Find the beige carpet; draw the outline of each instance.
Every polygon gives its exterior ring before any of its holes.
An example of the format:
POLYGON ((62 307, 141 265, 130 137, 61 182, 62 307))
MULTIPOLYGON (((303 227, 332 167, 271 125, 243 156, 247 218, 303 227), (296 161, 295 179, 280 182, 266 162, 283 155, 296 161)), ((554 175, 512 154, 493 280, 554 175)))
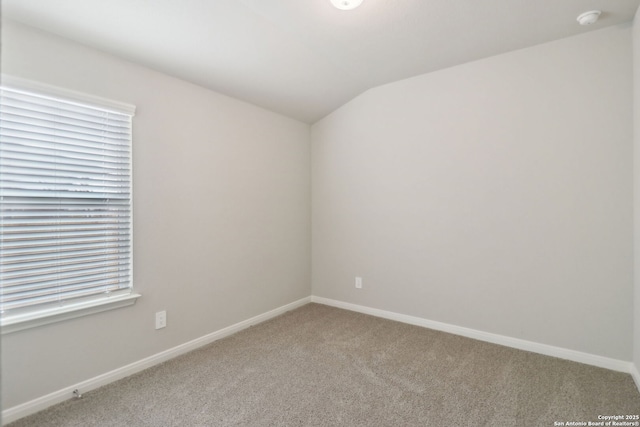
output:
POLYGON ((310 304, 303 307, 130 377, 85 394, 82 400, 68 401, 14 423, 10 427, 35 426, 424 426, 554 426, 554 422, 581 421, 598 421, 598 415, 640 414, 640 395, 629 375, 495 345, 316 304, 310 304))

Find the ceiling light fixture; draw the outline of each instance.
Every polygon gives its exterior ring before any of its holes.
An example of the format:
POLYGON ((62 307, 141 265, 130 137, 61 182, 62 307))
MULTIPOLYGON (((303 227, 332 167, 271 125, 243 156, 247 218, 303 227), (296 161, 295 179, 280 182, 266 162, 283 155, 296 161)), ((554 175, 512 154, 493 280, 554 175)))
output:
POLYGON ((602 11, 598 10, 593 10, 591 11, 585 12, 581 14, 577 17, 577 21, 578 21, 580 25, 590 25, 595 23, 598 19, 602 11))
POLYGON ((337 8, 341 10, 351 10, 356 8, 361 4, 363 0, 331 0, 331 3, 337 8))

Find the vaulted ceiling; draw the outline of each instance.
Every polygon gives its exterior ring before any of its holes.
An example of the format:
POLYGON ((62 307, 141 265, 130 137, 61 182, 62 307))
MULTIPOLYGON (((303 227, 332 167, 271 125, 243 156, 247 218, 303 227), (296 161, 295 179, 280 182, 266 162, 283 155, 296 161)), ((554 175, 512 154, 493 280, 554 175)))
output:
POLYGON ((327 0, 2 0, 2 16, 64 37, 177 77, 309 123, 314 122, 369 88, 478 59, 630 21, 640 4, 640 0, 365 0, 359 8, 349 11, 336 10, 327 0), (600 20, 592 26, 579 26, 575 19, 580 13, 592 9, 603 10, 600 20))

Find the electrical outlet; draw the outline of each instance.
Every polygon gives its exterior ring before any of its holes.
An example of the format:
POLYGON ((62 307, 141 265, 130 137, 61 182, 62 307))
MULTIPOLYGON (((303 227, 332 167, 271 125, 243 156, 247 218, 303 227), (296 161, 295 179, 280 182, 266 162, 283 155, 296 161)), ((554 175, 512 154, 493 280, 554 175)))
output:
POLYGON ((356 277, 355 280, 355 287, 358 289, 362 289, 362 278, 360 277, 356 277))
POLYGON ((167 316, 166 311, 161 311, 156 313, 155 318, 155 329, 160 329, 166 327, 167 321, 167 316))

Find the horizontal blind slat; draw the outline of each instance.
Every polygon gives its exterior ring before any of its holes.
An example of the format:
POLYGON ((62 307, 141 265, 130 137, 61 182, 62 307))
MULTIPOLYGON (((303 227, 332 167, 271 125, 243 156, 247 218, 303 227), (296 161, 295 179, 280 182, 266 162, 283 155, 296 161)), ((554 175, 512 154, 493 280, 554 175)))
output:
POLYGON ((127 151, 128 146, 118 139, 107 139, 105 138, 99 141, 84 140, 84 139, 41 134, 36 133, 25 135, 25 133, 13 132, 7 128, 0 128, 0 136, 5 141, 19 143, 27 141, 32 141, 39 144, 55 144, 66 145, 72 147, 77 147, 94 148, 100 146, 104 146, 113 151, 127 151))
POLYGON ((7 271, 11 271, 33 267, 61 265, 66 265, 72 262, 108 259, 112 257, 124 257, 128 258, 130 253, 128 250, 110 249, 112 250, 98 249, 98 250, 69 253, 57 253, 53 256, 18 256, 3 258, 0 262, 0 270, 7 271))
POLYGON ((0 119, 2 119, 3 129, 8 133, 14 132, 18 133, 22 132, 40 134, 43 138, 50 137, 63 137, 67 138, 71 141, 76 141, 73 145, 82 146, 92 145, 96 143, 106 143, 114 149, 118 148, 122 151, 126 148, 128 139, 127 138, 129 127, 113 126, 108 126, 102 125, 98 127, 85 126, 79 127, 69 123, 53 122, 52 118, 38 118, 32 117, 20 111, 10 112, 0 110, 0 119))
POLYGON ((14 144, 0 140, 3 144, 0 150, 0 155, 7 159, 35 161, 43 161, 47 163, 53 163, 65 165, 75 165, 92 166, 100 169, 108 167, 112 168, 125 169, 128 167, 128 159, 120 157, 93 155, 47 148, 41 148, 33 146, 26 149, 20 144, 14 144))
POLYGON ((127 143, 129 125, 121 126, 101 127, 99 131, 94 126, 88 125, 78 120, 69 119, 63 120, 49 115, 27 110, 12 107, 0 106, 0 115, 5 123, 12 123, 28 126, 35 126, 43 128, 67 130, 79 134, 105 137, 106 136, 127 143))
POLYGON ((129 241, 128 236, 124 238, 99 236, 99 238, 92 237, 78 238, 66 241, 58 240, 41 241, 37 242, 31 241, 19 241, 12 244, 3 244, 3 254, 16 250, 27 250, 53 248, 60 250, 67 248, 75 247, 88 244, 116 244, 120 245, 129 241))
POLYGON ((3 303, 3 308, 6 310, 18 309, 23 307, 42 306, 47 303, 52 302, 68 302, 82 297, 94 295, 107 294, 119 290, 124 289, 129 287, 123 285, 116 281, 114 282, 106 282, 102 285, 85 289, 76 290, 71 287, 60 287, 61 291, 57 293, 38 297, 24 297, 20 299, 3 303))
POLYGON ((5 175, 9 176, 16 175, 23 175, 31 177, 35 179, 41 177, 49 179, 56 176, 59 179, 72 179, 102 181, 118 183, 124 186, 130 186, 130 179, 129 174, 122 173, 118 174, 94 172, 86 172, 70 170, 68 171, 56 169, 11 166, 7 165, 0 168, 0 176, 5 175))
POLYGON ((35 147, 31 150, 23 150, 20 144, 12 144, 7 142, 0 138, 0 144, 2 144, 2 149, 0 152, 5 164, 16 166, 13 162, 42 162, 45 167, 50 164, 58 165, 57 169, 71 166, 75 167, 80 166, 95 168, 96 171, 119 169, 129 169, 128 159, 115 157, 108 158, 104 156, 89 155, 69 153, 64 153, 60 151, 48 149, 40 149, 35 147))
POLYGON ((131 121, 131 116, 123 113, 116 112, 79 103, 73 101, 69 102, 59 98, 55 99, 24 91, 19 91, 11 89, 3 88, 0 92, 4 105, 14 106, 29 110, 37 111, 50 112, 58 115, 83 117, 87 120, 102 121, 107 119, 111 122, 116 123, 122 122, 127 123, 131 121))
POLYGON ((53 257, 59 257, 63 259, 66 255, 72 256, 75 254, 88 254, 96 252, 107 253, 111 251, 126 253, 130 253, 128 242, 126 241, 106 243, 102 242, 98 243, 86 243, 64 247, 60 246, 56 247, 49 246, 43 249, 35 248, 21 248, 10 250, 5 250, 3 253, 2 262, 7 264, 29 256, 35 260, 44 259, 49 259, 53 257))
POLYGON ((94 140, 81 139, 82 144, 78 143, 76 139, 57 132, 54 137, 49 137, 52 133, 45 133, 46 129, 15 129, 6 126, 11 123, 3 121, 1 136, 5 142, 21 146, 23 149, 25 145, 25 140, 31 146, 42 149, 57 150, 69 153, 82 153, 127 158, 127 153, 126 146, 121 145, 109 144, 107 138, 101 137, 94 140))
POLYGON ((50 147, 59 148, 63 148, 71 152, 79 152, 104 151, 105 154, 118 155, 126 157, 128 152, 128 147, 120 142, 115 140, 111 140, 104 138, 95 141, 68 137, 62 135, 46 134, 21 130, 16 130, 2 126, 0 128, 0 140, 5 143, 9 143, 25 147, 25 145, 28 152, 29 147, 38 147, 45 148, 50 147))
POLYGON ((86 268, 87 269, 80 268, 73 270, 69 269, 59 273, 35 273, 30 276, 16 276, 6 275, 10 277, 4 280, 4 288, 9 289, 14 286, 43 283, 61 283, 68 280, 82 278, 83 281, 105 276, 118 276, 119 271, 117 266, 110 266, 102 269, 86 268))

